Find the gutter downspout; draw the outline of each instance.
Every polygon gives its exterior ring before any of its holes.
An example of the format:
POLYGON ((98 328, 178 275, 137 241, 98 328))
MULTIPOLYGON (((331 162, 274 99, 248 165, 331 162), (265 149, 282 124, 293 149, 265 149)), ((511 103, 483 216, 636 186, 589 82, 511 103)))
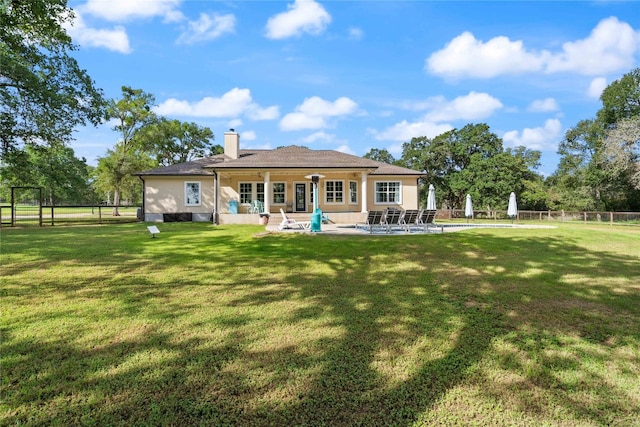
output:
POLYGON ((145 207, 145 198, 146 188, 146 184, 142 176, 138 175, 139 178, 142 182, 142 216, 141 220, 144 221, 145 221, 146 216, 145 207))
POLYGON ((212 171, 214 175, 214 190, 215 194, 214 201, 214 207, 213 222, 215 225, 219 225, 219 190, 219 181, 217 172, 213 169, 212 171))

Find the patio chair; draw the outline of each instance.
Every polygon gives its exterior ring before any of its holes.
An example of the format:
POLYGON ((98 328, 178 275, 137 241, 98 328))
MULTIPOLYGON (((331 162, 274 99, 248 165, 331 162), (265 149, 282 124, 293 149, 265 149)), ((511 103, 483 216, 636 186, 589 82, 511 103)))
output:
POLYGON ((400 225, 404 226, 404 227, 407 232, 411 232, 411 226, 416 227, 417 223, 419 212, 418 210, 406 210, 402 219, 400 225))
POLYGON ((258 200, 255 200, 251 202, 251 204, 248 209, 248 213, 263 213, 264 211, 264 203, 258 200))
POLYGON ((294 219, 287 216, 282 208, 279 209, 283 219, 278 227, 279 230, 288 229, 306 229, 310 228, 310 222, 299 222, 294 219))
POLYGON ((381 223, 383 215, 383 211, 379 211, 369 211, 367 217, 366 221, 363 223, 356 223, 356 228, 359 228, 359 226, 363 226, 363 228, 368 228, 371 234, 377 228, 382 228, 381 223))
POLYGON ((417 221, 417 225, 422 228, 424 232, 427 232, 430 226, 436 227, 436 225, 434 222, 436 210, 431 210, 425 209, 420 212, 417 221))
POLYGON ((404 210, 394 209, 387 209, 382 223, 386 228, 387 234, 394 230, 392 228, 401 226, 401 222, 403 218, 404 214, 404 210))

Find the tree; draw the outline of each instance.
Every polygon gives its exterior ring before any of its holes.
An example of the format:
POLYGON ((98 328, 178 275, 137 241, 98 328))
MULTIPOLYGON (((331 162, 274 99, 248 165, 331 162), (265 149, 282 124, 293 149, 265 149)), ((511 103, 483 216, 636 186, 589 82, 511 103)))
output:
POLYGON ((73 130, 76 126, 90 123, 96 125, 103 119, 105 106, 102 91, 98 89, 88 75, 68 53, 77 49, 61 25, 73 21, 73 12, 66 4, 66 0, 4 0, 0 6, 0 90, 0 153, 4 156, 11 150, 25 143, 66 143, 71 139, 73 130))
POLYGON ((122 200, 138 201, 142 192, 140 180, 131 173, 151 168, 155 165, 154 160, 148 155, 145 156, 133 151, 124 151, 123 146, 118 144, 113 150, 108 150, 107 155, 98 159, 98 165, 94 171, 95 177, 95 188, 98 193, 103 194, 113 194, 114 216, 119 215, 117 208, 120 204, 122 200))
POLYGON ((605 210, 628 209, 640 205, 640 194, 637 187, 638 143, 639 136, 637 120, 640 115, 640 69, 635 69, 609 85, 603 92, 601 98, 603 105, 594 119, 581 121, 573 128, 567 131, 564 140, 560 143, 558 152, 561 157, 557 170, 548 182, 555 186, 554 208, 589 210, 605 210))
POLYGON ((613 82, 605 88, 600 98, 602 102, 603 106, 597 113, 597 119, 608 129, 623 119, 640 116, 640 68, 636 68, 619 79, 613 82))
POLYGON ((605 167, 610 170, 612 174, 625 176, 635 190, 640 190, 640 114, 631 118, 625 118, 617 122, 614 128, 608 131, 605 141, 604 153, 605 159, 605 167))
MULTIPOLYGON (((75 204, 90 202, 92 198, 88 176, 88 167, 84 158, 80 159, 76 158, 73 149, 60 143, 43 146, 34 144, 28 144, 22 149, 13 149, 7 154, 9 158, 7 164, 2 170, 2 182, 5 189, 15 186, 35 186, 44 188, 44 197, 51 206, 62 203, 75 204)), ((4 193, 2 197, 8 197, 4 193)))
POLYGON ((501 139, 490 131, 489 126, 485 124, 469 124, 460 129, 454 129, 437 136, 432 139, 425 137, 412 138, 411 142, 403 144, 402 164, 413 169, 425 171, 424 185, 421 189, 421 200, 426 199, 426 188, 428 184, 433 184, 436 188, 436 196, 446 207, 459 207, 463 205, 465 197, 477 179, 482 179, 481 165, 485 160, 489 159, 503 151, 501 139), (474 168, 469 169, 472 163, 476 164, 474 168))
POLYGON ((122 86, 122 99, 109 101, 107 109, 107 118, 117 120, 113 130, 119 133, 121 138, 116 144, 113 150, 109 150, 106 156, 99 159, 97 171, 97 184, 99 188, 109 187, 113 189, 113 215, 117 217, 122 192, 130 186, 139 187, 140 183, 133 179, 132 173, 154 166, 149 153, 151 148, 145 143, 145 139, 140 136, 144 134, 145 127, 155 122, 156 117, 151 108, 155 100, 154 96, 139 89, 133 89, 127 86, 122 86))
POLYGON ((213 132, 207 127, 201 127, 195 123, 180 122, 179 120, 170 120, 161 118, 147 126, 141 136, 142 144, 155 153, 158 165, 166 166, 174 164, 186 162, 198 158, 213 154, 217 148, 212 143, 214 136, 213 132))
POLYGON ((386 149, 382 149, 372 148, 369 152, 364 155, 363 158, 381 162, 389 164, 395 164, 396 160, 390 152, 386 149))
POLYGON ((589 210, 602 210, 606 204, 606 198, 605 189, 606 181, 602 167, 602 148, 605 131, 600 121, 594 120, 582 120, 577 125, 566 132, 565 137, 559 144, 558 152, 561 156, 557 170, 551 182, 557 187, 559 207, 566 209, 589 210))

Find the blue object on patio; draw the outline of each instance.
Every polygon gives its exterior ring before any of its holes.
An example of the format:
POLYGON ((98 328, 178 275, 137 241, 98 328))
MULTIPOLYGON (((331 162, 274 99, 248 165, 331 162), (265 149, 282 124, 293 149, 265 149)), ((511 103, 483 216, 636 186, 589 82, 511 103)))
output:
POLYGON ((229 214, 237 214, 238 212, 238 201, 234 199, 231 199, 228 203, 228 210, 229 214))
POLYGON ((321 230, 322 216, 322 212, 320 209, 316 209, 314 213, 312 213, 311 218, 311 222, 310 231, 313 232, 320 232, 321 230))

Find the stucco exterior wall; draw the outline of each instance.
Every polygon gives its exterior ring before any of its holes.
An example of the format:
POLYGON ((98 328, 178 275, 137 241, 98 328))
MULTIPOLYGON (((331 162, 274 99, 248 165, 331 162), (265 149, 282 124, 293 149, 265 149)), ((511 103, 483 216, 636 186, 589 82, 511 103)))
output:
POLYGON ((144 194, 144 199, 145 219, 155 220, 165 213, 177 213, 190 212, 194 214, 194 221, 197 218, 208 218, 213 213, 215 201, 214 196, 214 180, 213 176, 190 176, 188 177, 181 176, 177 177, 145 177, 144 194), (187 205, 186 200, 186 189, 185 187, 187 182, 196 182, 200 184, 200 199, 198 204, 194 205, 187 205))
POLYGON ((369 176, 367 183, 367 191, 368 195, 367 199, 368 203, 367 210, 382 210, 388 208, 411 209, 419 209, 419 199, 417 181, 416 177, 381 176, 380 176, 377 175, 373 176, 369 176), (376 182, 401 182, 401 198, 400 203, 377 203, 375 195, 376 189, 376 182))
MULTIPOLYGON (((326 176, 320 180, 318 188, 319 207, 323 212, 345 214, 373 210, 380 210, 392 207, 403 209, 419 209, 417 177, 381 176, 367 176, 366 193, 367 203, 363 210, 363 190, 361 172, 319 172, 326 176), (401 203, 376 203, 375 193, 377 182, 401 182, 401 203), (326 197, 327 181, 343 181, 343 202, 327 203, 326 197), (357 190, 357 203, 350 203, 350 182, 355 183, 357 190)), ((144 178, 145 184, 145 221, 162 221, 162 214, 192 212, 194 221, 208 221, 215 210, 215 185, 213 176, 175 176, 167 177, 149 176, 144 178), (200 203, 196 206, 186 205, 185 186, 186 182, 198 182, 200 186, 200 203)), ((224 174, 220 180, 220 196, 218 202, 218 213, 226 216, 219 222, 232 223, 254 223, 254 219, 237 218, 229 211, 230 201, 240 202, 239 183, 264 183, 264 178, 254 171, 246 174, 224 174)), ((294 204, 293 211, 300 213, 311 213, 313 209, 310 196, 313 187, 308 179, 304 178, 309 172, 302 171, 298 173, 285 173, 270 172, 269 177, 269 184, 281 182, 285 184, 285 203, 274 203, 272 193, 270 211, 272 215, 279 215, 280 207, 288 213, 292 207, 287 202, 295 203, 295 184, 305 184, 306 207, 305 211, 296 210, 294 204)), ((249 204, 237 204, 237 215, 247 215, 249 204)))

